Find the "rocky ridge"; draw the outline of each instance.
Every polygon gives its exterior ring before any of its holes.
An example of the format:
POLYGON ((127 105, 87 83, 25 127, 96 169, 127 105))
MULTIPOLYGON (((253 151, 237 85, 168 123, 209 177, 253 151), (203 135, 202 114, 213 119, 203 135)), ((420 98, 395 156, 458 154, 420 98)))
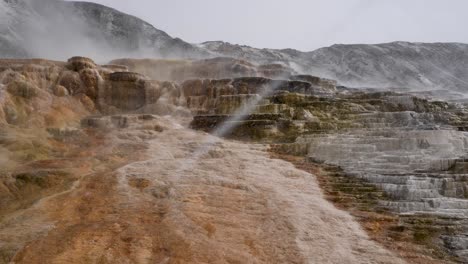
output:
POLYGON ((405 89, 409 91, 427 91, 438 92, 446 98, 451 97, 449 90, 464 95, 468 82, 466 68, 468 52, 468 45, 460 43, 419 43, 399 42, 371 45, 335 45, 308 52, 303 52, 291 49, 280 50, 268 49, 259 49, 247 46, 218 42, 205 42, 201 46, 219 55, 242 59, 259 63, 281 63, 289 66, 299 72, 318 75, 327 78, 337 80, 340 84, 351 87, 373 87, 390 89, 405 89))

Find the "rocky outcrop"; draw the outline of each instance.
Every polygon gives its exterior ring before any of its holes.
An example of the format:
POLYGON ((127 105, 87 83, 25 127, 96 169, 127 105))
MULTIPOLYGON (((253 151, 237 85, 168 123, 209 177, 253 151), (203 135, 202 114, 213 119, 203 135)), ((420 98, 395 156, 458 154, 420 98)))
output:
POLYGON ((93 60, 90 59, 85 57, 73 57, 69 59, 66 68, 67 66, 67 69, 78 72, 85 69, 94 69, 97 67, 93 60))
POLYGON ((148 86, 152 85, 145 80, 144 76, 130 72, 116 72, 109 75, 109 80, 104 89, 103 104, 115 107, 124 111, 132 111, 143 107, 146 102, 146 94, 153 92, 152 96, 157 96, 154 92, 153 88, 148 86))
POLYGON ((233 98, 235 106, 236 96, 255 95, 261 95, 262 99, 273 94, 282 93, 297 93, 310 95, 317 94, 333 94, 335 87, 326 87, 315 85, 307 81, 285 80, 276 80, 259 77, 242 77, 244 78, 213 80, 190 80, 183 83, 181 87, 187 100, 189 108, 200 113, 219 113, 219 107, 225 107, 229 102, 229 98, 233 98), (222 100, 219 104, 216 102, 222 100))
MULTIPOLYGON (((320 78, 309 76, 308 78, 315 79, 315 83, 293 80, 277 80, 255 77, 219 80, 198 80, 186 81, 181 85, 187 102, 187 107, 197 114, 191 124, 193 128, 212 131, 224 124, 234 127, 224 136, 233 136, 248 139, 259 139, 263 138, 280 140, 281 138, 285 140, 290 138, 294 132, 302 127, 291 120, 295 118, 301 118, 309 120, 314 119, 311 113, 306 113, 302 111, 295 112, 292 103, 298 103, 307 96, 311 97, 315 94, 332 95, 336 88, 330 86, 320 86, 320 78)), ((292 79, 297 79, 294 75, 292 79)))
POLYGON ((103 113, 131 112, 156 104, 161 95, 162 90, 161 85, 157 82, 150 82, 145 76, 131 72, 115 72, 108 75, 108 79, 103 86, 102 90, 100 91, 99 102, 99 107, 103 113))
MULTIPOLYGON (((65 171, 52 171, 47 165, 57 158, 63 159, 75 150, 86 146, 89 134, 80 131, 80 125, 86 116, 107 114, 130 113, 138 113, 187 114, 180 107, 182 95, 177 84, 166 82, 152 81, 140 74, 122 71, 113 71, 113 69, 121 70, 121 67, 101 67, 89 58, 74 57, 65 62, 59 62, 43 60, 0 60, 0 191, 0 219, 7 212, 13 211, 32 202, 36 199, 62 190, 69 187, 75 179, 65 171), (45 167, 44 171, 34 171, 35 165, 39 168, 45 167), (45 165, 37 165, 37 161, 44 161, 45 165)), ((111 120, 120 127, 131 122, 124 118, 111 120)), ((152 119, 148 116, 141 116, 140 119, 152 119)))
POLYGON ((135 72, 121 71, 127 69, 123 66, 99 66, 93 60, 83 57, 73 57, 65 63, 35 60, 5 60, 0 62, 2 72, 0 76, 7 93, 4 102, 3 116, 9 120, 17 119, 21 115, 28 115, 14 105, 9 96, 19 97, 31 101, 35 97, 43 101, 49 98, 61 97, 65 100, 72 98, 76 99, 90 112, 98 112, 111 114, 136 111, 134 112, 169 111, 165 108, 179 105, 182 95, 177 84, 169 82, 152 81, 145 76, 135 72), (156 105, 162 96, 164 99, 161 105, 156 105))

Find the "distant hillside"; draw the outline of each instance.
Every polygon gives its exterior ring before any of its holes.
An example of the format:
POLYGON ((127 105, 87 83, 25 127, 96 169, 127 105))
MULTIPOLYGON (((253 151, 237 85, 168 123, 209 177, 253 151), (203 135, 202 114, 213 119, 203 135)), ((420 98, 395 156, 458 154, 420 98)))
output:
POLYGON ((387 87, 404 87, 422 89, 444 89, 460 91, 468 91, 468 45, 459 43, 419 43, 397 42, 373 45, 335 45, 310 52, 302 52, 295 50, 282 50, 260 49, 221 42, 205 42, 201 46, 220 55, 228 56, 265 63, 282 62, 300 71, 338 80, 341 84, 350 86, 387 87))
POLYGON ((190 44, 180 39, 171 37, 166 33, 158 29, 138 18, 120 12, 114 9, 98 4, 86 2, 67 2, 56 0, 0 0, 0 57, 41 57, 63 59, 75 55, 82 55, 100 59, 109 59, 126 56, 139 57, 153 57, 202 58, 210 56, 207 51, 190 44))
POLYGON ((0 57, 43 57, 51 59, 65 59, 74 55, 82 55, 92 57, 102 61, 123 57, 144 58, 171 58, 196 59, 218 57, 229 57, 245 60, 255 64, 266 64, 279 63, 289 66, 298 72, 307 73, 337 80, 343 85, 358 87, 407 88, 422 90, 446 90, 464 92, 468 91, 468 45, 457 43, 419 43, 397 42, 373 45, 335 45, 310 52, 303 52, 292 49, 277 50, 271 49, 260 49, 218 41, 207 42, 200 44, 191 44, 171 36, 140 19, 101 5, 87 2, 66 2, 58 0, 0 0, 0 57))

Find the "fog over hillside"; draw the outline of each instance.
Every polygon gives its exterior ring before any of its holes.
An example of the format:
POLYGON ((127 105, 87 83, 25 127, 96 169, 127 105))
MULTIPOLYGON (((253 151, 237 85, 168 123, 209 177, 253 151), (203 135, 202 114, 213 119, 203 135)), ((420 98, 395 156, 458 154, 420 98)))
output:
POLYGON ((1 11, 6 15, 2 16, 4 20, 0 28, 2 35, 0 53, 0 57, 40 57, 54 59, 64 59, 77 54, 91 57, 104 61, 123 56, 136 57, 198 57, 207 56, 207 53, 179 39, 172 38, 166 33, 156 29, 138 18, 124 14, 116 10, 97 4, 85 2, 66 2, 58 0, 15 0, 11 1, 1 0, 1 11))
POLYGON ((171 36, 140 19, 98 4, 82 2, 65 2, 57 0, 42 0, 38 1, 24 0, 2 0, 0 11, 2 12, 0 57, 41 57, 55 59, 64 59, 78 54, 95 58, 102 62, 121 57, 148 58, 185 58, 192 59, 222 56, 244 59, 254 63, 280 63, 288 66, 299 72, 313 74, 338 80, 340 84, 355 87, 409 88, 419 90, 448 90, 464 92, 468 89, 468 45, 456 43, 414 43, 398 42, 375 45, 335 45, 308 52, 302 52, 292 49, 283 50, 261 49, 222 42, 206 42, 202 44, 191 44, 171 36))

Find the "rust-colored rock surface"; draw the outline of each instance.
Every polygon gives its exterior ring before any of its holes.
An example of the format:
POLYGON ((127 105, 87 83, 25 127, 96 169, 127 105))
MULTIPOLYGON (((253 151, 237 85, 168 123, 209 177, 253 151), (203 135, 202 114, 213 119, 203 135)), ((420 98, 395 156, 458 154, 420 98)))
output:
MULTIPOLYGON (((311 263, 404 263, 397 249, 372 241, 358 222, 346 212, 338 209, 325 199, 313 174, 296 169, 292 164, 272 158, 263 142, 281 143, 277 149, 299 155, 307 155, 310 146, 305 135, 326 135, 379 121, 379 115, 358 121, 354 119, 371 111, 386 112, 412 112, 422 121, 426 120, 425 113, 434 113, 437 120, 456 116, 444 114, 450 105, 393 93, 362 93, 339 87, 334 81, 312 76, 296 75, 279 65, 256 65, 224 58, 201 61, 116 61, 102 67, 89 58, 75 57, 65 62, 38 60, 0 60, 0 238, 0 263, 311 263), (205 132, 214 132, 221 136, 256 141, 257 145, 222 139, 205 132), (154 72, 154 65, 161 66, 160 71, 154 72), (173 74, 173 78, 161 78, 173 74)), ((465 167, 461 160, 452 170, 461 173, 465 167)), ((462 118, 447 123, 459 122, 462 130, 462 118)), ((420 144, 429 150, 427 141, 420 144)), ((411 119, 409 114, 400 117, 411 119)), ((401 116, 391 114, 396 120, 401 116)))
MULTIPOLYGON (((291 164, 269 158, 265 147, 226 141, 182 127, 175 118, 146 115, 121 115, 89 118, 82 124, 93 140, 92 156, 84 154, 83 160, 96 159, 87 174, 80 175, 79 183, 70 190, 45 199, 35 206, 25 210, 3 221, 0 235, 9 242, 0 245, 16 253, 12 259, 16 263, 36 263, 45 261, 49 263, 214 263, 218 262, 257 263, 276 263, 345 262, 404 263, 397 256, 371 241, 350 215, 333 207, 329 202, 325 201, 313 175, 296 169, 291 164)), ((19 175, 22 180, 33 176, 19 175)))

